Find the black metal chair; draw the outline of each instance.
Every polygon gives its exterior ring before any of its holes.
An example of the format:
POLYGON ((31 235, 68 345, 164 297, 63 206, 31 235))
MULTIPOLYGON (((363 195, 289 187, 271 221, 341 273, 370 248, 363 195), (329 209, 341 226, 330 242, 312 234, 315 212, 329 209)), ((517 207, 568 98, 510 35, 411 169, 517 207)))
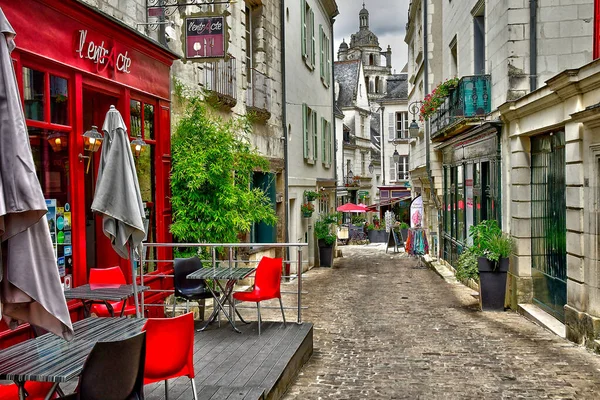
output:
MULTIPOLYGON (((202 261, 197 257, 193 257, 189 258, 176 258, 174 261, 174 288, 173 315, 174 317, 175 315, 176 298, 182 298, 186 300, 186 313, 189 312, 189 301, 195 301, 203 299, 212 299, 213 296, 207 287, 206 281, 201 279, 187 279, 188 275, 202 268, 202 261)), ((214 295, 219 296, 218 291, 214 295)))
POLYGON ((85 361, 76 392, 68 396, 59 398, 66 400, 144 400, 144 394, 143 390, 145 358, 146 351, 145 346, 145 332, 141 332, 130 338, 119 341, 96 343, 85 361))

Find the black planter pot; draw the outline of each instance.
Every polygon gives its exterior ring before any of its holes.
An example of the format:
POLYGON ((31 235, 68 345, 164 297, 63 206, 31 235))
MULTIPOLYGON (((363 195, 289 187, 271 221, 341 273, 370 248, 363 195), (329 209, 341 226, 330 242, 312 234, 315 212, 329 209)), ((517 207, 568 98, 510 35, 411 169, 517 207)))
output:
POLYGON ((384 230, 372 230, 368 231, 368 238, 371 243, 386 243, 388 238, 388 233, 384 230))
POLYGON ((504 311, 506 291, 507 272, 509 267, 509 258, 503 258, 499 260, 497 268, 495 263, 484 257, 478 257, 478 267, 480 279, 480 287, 481 305, 483 311, 504 311))
POLYGON ((328 246, 324 245, 326 246, 319 246, 319 256, 320 266, 323 267, 332 267, 333 265, 333 246, 328 246))

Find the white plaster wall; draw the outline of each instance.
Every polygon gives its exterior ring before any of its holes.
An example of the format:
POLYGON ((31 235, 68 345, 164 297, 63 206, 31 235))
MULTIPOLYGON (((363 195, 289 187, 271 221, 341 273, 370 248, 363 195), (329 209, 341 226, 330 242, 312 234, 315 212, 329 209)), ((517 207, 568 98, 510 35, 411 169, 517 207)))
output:
MULTIPOLYGON (((395 118, 395 112, 407 112, 407 102, 403 101, 396 104, 385 103, 384 107, 382 139, 381 164, 383 167, 382 173, 383 181, 387 185, 393 184, 397 181, 392 181, 390 175, 390 160, 393 155, 395 148, 401 156, 409 156, 409 171, 410 169, 410 149, 409 140, 396 140, 390 139, 389 130, 390 118, 395 118)), ((409 121, 412 117, 409 112, 409 121)))
MULTIPOLYGON (((331 42, 333 42, 330 20, 319 0, 307 0, 315 15, 315 33, 316 45, 314 70, 309 69, 302 58, 301 49, 301 1, 293 1, 285 2, 285 14, 286 82, 287 119, 288 131, 287 137, 289 149, 288 157, 289 173, 289 190, 290 198, 296 198, 295 202, 289 205, 295 207, 295 211, 290 210, 290 217, 299 219, 304 190, 317 190, 317 179, 334 179, 336 166, 332 164, 329 168, 323 166, 321 158, 321 131, 320 118, 325 117, 332 125, 332 155, 334 150, 335 141, 333 135, 333 127, 335 123, 338 137, 342 135, 341 127, 333 115, 333 93, 334 79, 332 74, 331 83, 328 88, 321 82, 320 71, 319 25, 322 25, 331 42), (302 106, 303 102, 316 111, 319 119, 318 129, 319 147, 319 154, 318 161, 313 164, 306 163, 303 156, 303 129, 302 106)), ((303 218, 290 224, 290 239, 295 239, 309 237, 308 261, 311 266, 314 262, 314 243, 312 225, 318 213, 314 213, 311 219, 303 218)), ((331 51, 330 59, 333 64, 334 55, 331 51)))

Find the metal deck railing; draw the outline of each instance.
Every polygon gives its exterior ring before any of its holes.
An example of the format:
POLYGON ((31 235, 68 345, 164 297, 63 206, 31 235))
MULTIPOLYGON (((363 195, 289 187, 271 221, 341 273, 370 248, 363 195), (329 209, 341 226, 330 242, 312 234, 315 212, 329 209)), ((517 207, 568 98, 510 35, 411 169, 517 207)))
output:
MULTIPOLYGON (((143 243, 142 257, 138 266, 141 287, 145 285, 145 278, 173 278, 173 275, 158 273, 143 273, 151 265, 155 266, 159 263, 173 263, 174 259, 145 258, 145 254, 158 254, 157 249, 162 248, 172 249, 181 248, 197 248, 199 254, 201 249, 208 249, 211 259, 201 259, 202 263, 211 266, 205 268, 214 268, 225 265, 231 268, 235 266, 253 266, 259 262, 260 258, 254 260, 238 258, 239 249, 250 249, 254 252, 261 249, 267 250, 272 249, 289 249, 289 255, 296 254, 296 260, 283 260, 284 271, 281 279, 290 282, 295 280, 297 289, 293 291, 281 291, 282 294, 295 294, 297 301, 294 307, 287 306, 283 309, 297 310, 297 323, 302 323, 302 310, 308 308, 302 305, 302 295, 308 294, 303 289, 302 277, 303 271, 303 265, 309 262, 303 260, 303 249, 308 247, 307 243, 218 243, 143 243), (225 252, 227 258, 221 260, 217 257, 218 249, 225 252), (292 273, 291 265, 296 265, 296 272, 292 273)), ((141 303, 142 315, 147 307, 166 307, 166 304, 146 304, 143 296, 141 296, 141 303)), ((174 289, 149 289, 143 293, 174 293, 174 289)), ((260 306, 264 309, 278 309, 280 307, 260 306)), ((236 309, 249 307, 236 305, 236 309)))

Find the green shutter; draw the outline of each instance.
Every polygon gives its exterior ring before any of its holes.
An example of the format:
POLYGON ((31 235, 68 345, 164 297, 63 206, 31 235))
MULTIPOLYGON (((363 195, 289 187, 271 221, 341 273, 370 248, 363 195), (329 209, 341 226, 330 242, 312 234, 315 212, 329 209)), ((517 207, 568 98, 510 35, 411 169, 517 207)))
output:
POLYGON ((307 38, 306 36, 307 30, 305 25, 306 25, 308 21, 307 22, 305 17, 306 7, 306 0, 301 0, 301 13, 300 11, 301 17, 301 49, 302 55, 303 57, 307 57, 307 53, 306 42, 307 38))
POLYGON ((317 113, 313 110, 312 138, 313 144, 312 158, 316 161, 318 158, 318 117, 317 113))
POLYGON ((303 154, 305 159, 308 158, 308 118, 307 113, 308 109, 306 104, 302 105, 303 133, 303 144, 304 142, 303 150, 303 154))
POLYGON ((314 24, 314 14, 312 10, 310 10, 310 31, 312 36, 311 63, 314 67, 315 63, 315 59, 316 43, 314 29, 315 25, 314 24))
POLYGON ((324 61, 324 49, 325 45, 324 40, 324 33, 322 25, 320 25, 320 32, 319 36, 320 40, 320 75, 323 80, 325 78, 324 69, 325 64, 324 61))
POLYGON ((330 122, 327 127, 327 145, 328 157, 327 161, 330 166, 332 162, 332 126, 330 122))
POLYGON ((326 154, 326 123, 325 118, 321 117, 321 128, 322 148, 322 162, 325 163, 327 162, 326 154))

